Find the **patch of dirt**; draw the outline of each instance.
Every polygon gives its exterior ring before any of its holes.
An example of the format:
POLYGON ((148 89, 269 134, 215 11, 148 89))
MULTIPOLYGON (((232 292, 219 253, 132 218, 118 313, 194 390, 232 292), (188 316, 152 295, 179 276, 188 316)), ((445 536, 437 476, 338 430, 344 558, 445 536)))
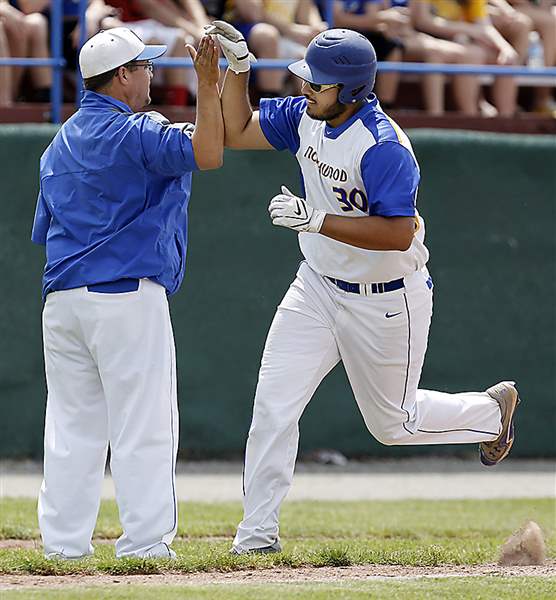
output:
POLYGON ((0 549, 42 549, 42 543, 40 540, 34 539, 23 540, 21 539, 0 539, 0 549))
MULTIPOLYGON (((3 539, 0 539, 0 549, 29 549, 42 550, 42 543, 41 539, 26 539, 7 538, 3 539)), ((92 542, 94 546, 105 544, 114 544, 116 540, 107 538, 95 538, 92 542)), ((179 540, 183 538, 176 537, 175 540, 179 540)))
POLYGON ((504 577, 531 576, 543 577, 556 575, 556 561, 551 561, 541 566, 528 566, 502 567, 494 564, 474 566, 411 567, 391 565, 370 565, 343 567, 301 568, 279 568, 226 572, 208 572, 185 574, 171 573, 156 575, 117 576, 109 575, 77 575, 57 576, 5 575, 0 578, 0 590, 30 588, 45 588, 98 586, 117 585, 152 585, 165 586, 224 584, 313 583, 319 582, 326 583, 351 580, 358 581, 394 578, 398 579, 435 578, 473 576, 500 576, 504 577))

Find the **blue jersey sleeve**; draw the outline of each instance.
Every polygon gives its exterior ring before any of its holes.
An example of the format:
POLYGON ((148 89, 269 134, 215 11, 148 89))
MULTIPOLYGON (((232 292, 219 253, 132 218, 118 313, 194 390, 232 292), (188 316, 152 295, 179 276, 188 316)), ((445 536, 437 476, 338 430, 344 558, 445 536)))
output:
POLYGON ((303 97, 287 97, 283 98, 261 99, 259 110, 259 122, 262 130, 269 143, 277 150, 282 150, 287 149, 294 154, 299 150, 300 141, 298 127, 301 119, 306 107, 306 99, 303 97))
POLYGON ((364 154, 361 164, 361 172, 369 203, 369 214, 387 217, 398 216, 415 216, 415 201, 420 178, 419 170, 415 160, 410 151, 399 143, 387 141, 373 146, 364 154))
POLYGON ((161 119, 154 119, 147 115, 140 115, 137 121, 137 126, 140 133, 140 143, 146 168, 160 175, 172 177, 179 177, 198 169, 190 136, 181 128, 175 127, 161 119))
POLYGON ((31 237, 32 241, 38 244, 45 245, 51 221, 51 214, 41 190, 39 191, 31 237))

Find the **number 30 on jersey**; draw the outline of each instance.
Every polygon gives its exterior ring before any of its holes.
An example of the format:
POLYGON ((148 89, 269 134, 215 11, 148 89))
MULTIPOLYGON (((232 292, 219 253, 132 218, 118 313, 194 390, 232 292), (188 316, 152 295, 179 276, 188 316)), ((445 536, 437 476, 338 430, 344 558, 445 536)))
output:
POLYGON ((340 204, 340 208, 345 212, 352 211, 356 209, 368 214, 368 201, 365 193, 361 190, 354 188, 349 192, 345 189, 340 187, 333 187, 332 189, 336 196, 340 204))

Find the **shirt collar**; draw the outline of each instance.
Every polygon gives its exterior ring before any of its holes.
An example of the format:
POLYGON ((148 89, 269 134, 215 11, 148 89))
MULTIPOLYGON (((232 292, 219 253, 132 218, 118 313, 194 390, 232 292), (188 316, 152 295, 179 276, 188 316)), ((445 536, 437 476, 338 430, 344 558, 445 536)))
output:
POLYGON ((82 108, 86 107, 105 108, 115 107, 120 111, 126 113, 133 113, 132 109, 127 105, 119 100, 110 96, 89 90, 86 90, 83 95, 81 103, 82 108))
POLYGON ((325 126, 325 136, 328 138, 336 139, 358 119, 360 119, 367 111, 380 108, 376 94, 372 94, 369 98, 365 100, 360 109, 355 113, 345 122, 337 127, 332 127, 327 124, 325 126))

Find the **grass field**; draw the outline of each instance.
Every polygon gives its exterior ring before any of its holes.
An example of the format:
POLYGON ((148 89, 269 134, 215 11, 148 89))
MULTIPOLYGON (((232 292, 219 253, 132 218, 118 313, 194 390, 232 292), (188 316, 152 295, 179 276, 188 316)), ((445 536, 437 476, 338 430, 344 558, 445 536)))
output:
POLYGON ((115 560, 112 541, 121 533, 114 502, 103 502, 95 535, 96 556, 80 561, 47 561, 42 557, 34 501, 27 499, 2 499, 0 503, 0 575, 5 579, 21 576, 30 587, 35 576, 79 576, 79 588, 59 589, 47 586, 35 591, 0 591, 1 597, 50 598, 245 598, 249 597, 288 598, 529 598, 533 600, 556 597, 556 569, 550 577, 550 567, 556 567, 556 535, 555 504, 553 499, 461 501, 303 502, 286 503, 282 511, 281 530, 284 552, 276 555, 235 557, 228 552, 235 527, 241 516, 241 506, 236 503, 207 504, 189 503, 181 506, 178 536, 174 544, 179 560, 172 562, 145 560, 115 560), (496 577, 452 577, 445 579, 425 578, 387 581, 365 580, 296 581, 295 573, 309 569, 326 580, 327 568, 360 565, 384 566, 415 567, 420 575, 436 574, 441 567, 461 567, 461 575, 474 574, 470 568, 495 563, 499 547, 506 537, 527 520, 535 520, 545 531, 549 559, 546 577, 505 577, 498 571, 496 577), (109 583, 114 576, 168 574, 168 585, 161 589, 142 585, 139 589, 132 585, 88 588, 83 582, 90 578, 97 584, 109 583), (271 574, 278 568, 291 574, 292 583, 277 582, 246 584, 244 573, 271 574), (172 587, 172 576, 206 573, 202 586, 190 581, 186 587, 172 587), (224 585, 214 585, 210 575, 227 572, 235 577, 224 585))
POLYGON ((8 591, 1 598, 40 600, 44 599, 71 600, 75 598, 90 600, 126 600, 130 599, 153 600, 243 600, 263 599, 274 600, 327 600, 331 599, 352 600, 374 599, 403 600, 453 599, 486 600, 500 599, 509 600, 554 600, 556 588, 556 577, 543 580, 530 577, 523 577, 510 579, 465 577, 454 579, 422 579, 410 581, 385 581, 306 584, 288 584, 247 586, 243 585, 177 587, 173 586, 159 587, 129 586, 124 589, 112 586, 108 589, 96 587, 78 590, 32 590, 8 591))

